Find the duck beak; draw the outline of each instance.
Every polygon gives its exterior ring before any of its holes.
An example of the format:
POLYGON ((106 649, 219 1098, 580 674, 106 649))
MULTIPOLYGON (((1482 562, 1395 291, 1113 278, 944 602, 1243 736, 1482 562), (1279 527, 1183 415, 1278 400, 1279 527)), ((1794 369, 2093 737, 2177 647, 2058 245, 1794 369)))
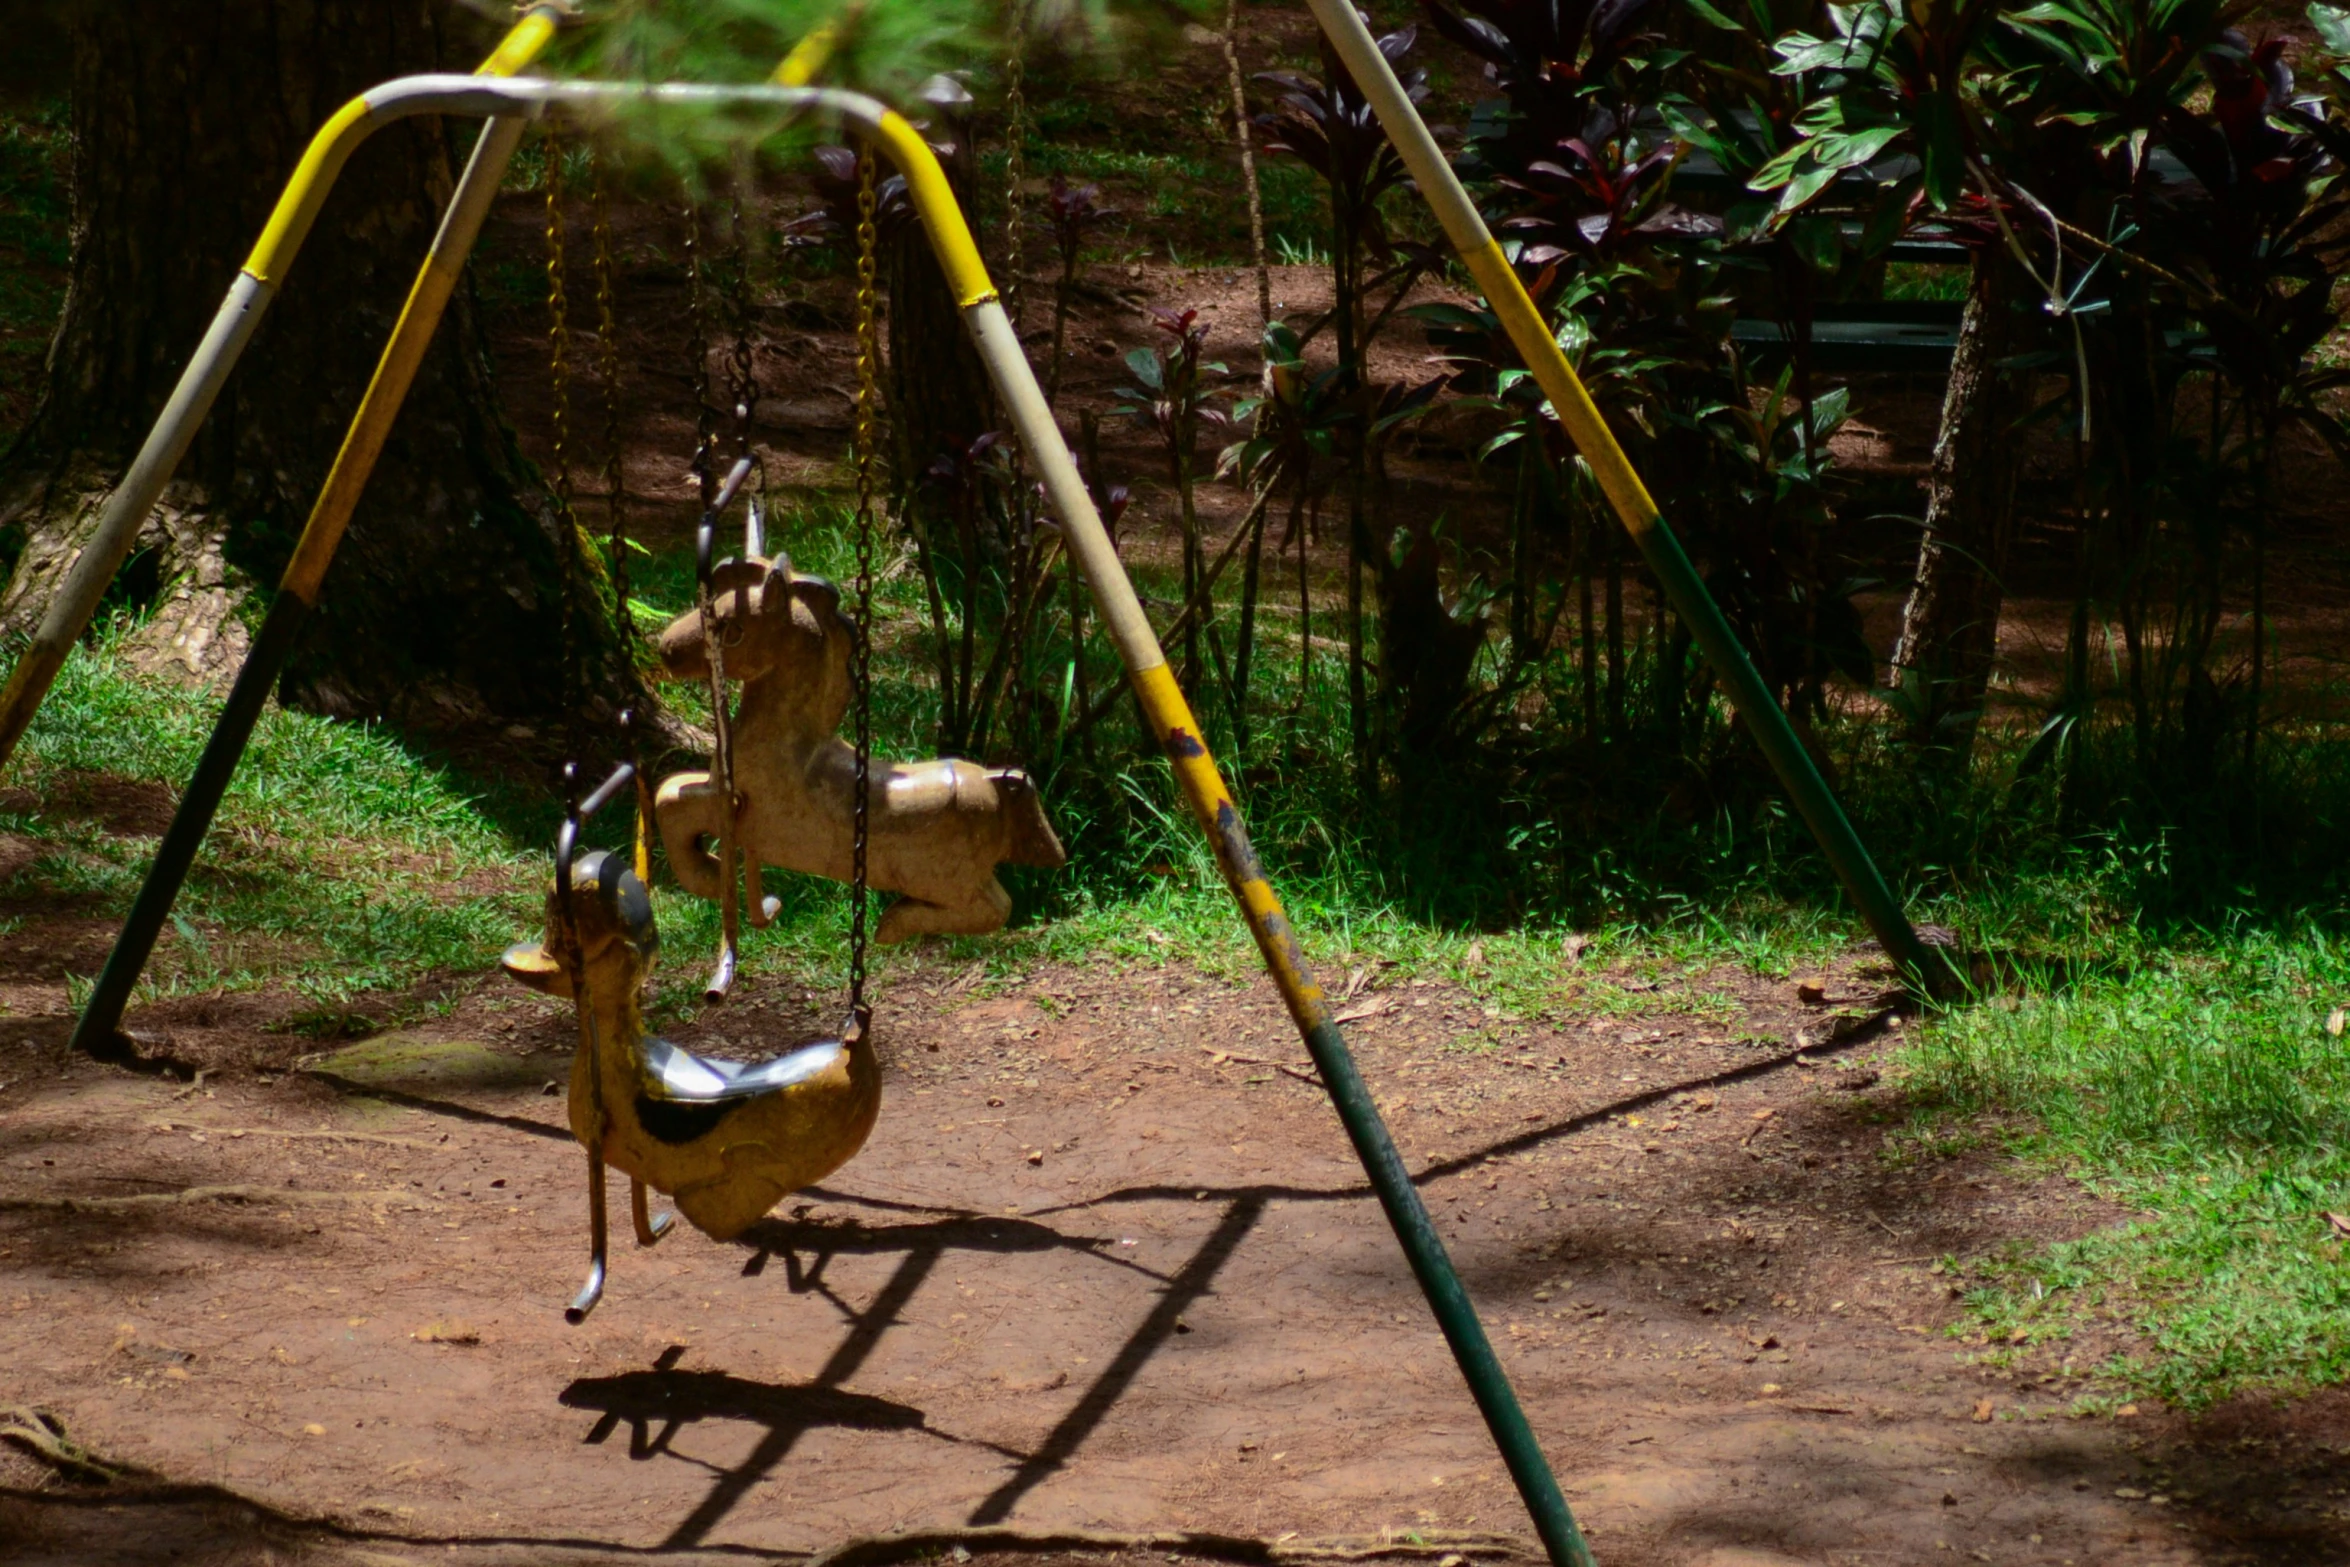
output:
POLYGON ((531 989, 557 997, 568 998, 572 995, 572 987, 568 976, 542 943, 523 942, 510 947, 501 957, 501 966, 508 975, 531 989))

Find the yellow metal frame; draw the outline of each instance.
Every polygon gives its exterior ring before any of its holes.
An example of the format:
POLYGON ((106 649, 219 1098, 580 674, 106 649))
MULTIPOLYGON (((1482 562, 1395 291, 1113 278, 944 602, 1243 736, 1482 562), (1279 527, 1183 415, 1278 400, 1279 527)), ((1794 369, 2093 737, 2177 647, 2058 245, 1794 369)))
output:
MULTIPOLYGON (((138 454, 108 500, 90 539, 67 571, 0 693, 0 764, 6 764, 93 613, 289 270, 351 151, 387 119, 381 106, 366 95, 344 106, 314 135, 257 242, 138 454)), ((429 342, 522 126, 518 119, 486 127, 397 325, 311 522, 338 504, 347 516, 429 342)), ((530 7, 475 73, 485 79, 507 79, 536 60, 568 12, 548 0, 530 7)), ((313 599, 324 561, 299 549, 291 585, 313 599)), ((340 537, 340 521, 325 530, 340 537)))
MULTIPOLYGON (((313 606, 345 530, 463 273, 465 263, 525 125, 517 117, 492 120, 484 128, 468 168, 422 265, 279 585, 313 606)), ((373 112, 364 95, 343 108, 313 140, 244 270, 264 283, 293 258, 349 154, 370 132, 373 112)), ((475 74, 493 78, 511 77, 534 61, 560 27, 560 13, 541 7, 519 22, 475 74)))

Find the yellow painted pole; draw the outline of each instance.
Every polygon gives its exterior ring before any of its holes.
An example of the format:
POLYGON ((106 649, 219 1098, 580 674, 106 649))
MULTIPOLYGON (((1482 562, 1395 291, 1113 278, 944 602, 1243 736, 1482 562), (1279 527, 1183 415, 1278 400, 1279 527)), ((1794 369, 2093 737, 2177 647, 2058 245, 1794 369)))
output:
MULTIPOLYGON (((521 116, 502 116, 486 122, 451 201, 281 581, 279 588, 314 606, 322 580, 439 325, 527 123, 521 116)), ((556 32, 559 13, 543 6, 524 19, 477 74, 509 77, 532 62, 556 32)), ((275 222, 246 269, 267 278, 275 222)), ((326 186, 318 186, 312 202, 323 202, 326 186)))
POLYGON ((1137 598, 1042 393, 935 156, 911 123, 884 110, 868 132, 898 168, 997 390, 1036 469, 1181 791, 1206 835, 1249 930, 1315 1065, 1554 1566, 1591 1567, 1593 1558, 1514 1392, 1304 956, 1296 932, 1253 849, 1243 819, 1137 598))
POLYGON ((1885 951, 1913 981, 1931 990, 1948 988, 1957 978, 1947 961, 1925 946, 1813 759, 1712 596, 1400 83, 1351 0, 1307 0, 1318 23, 1506 332, 1716 675, 1866 923, 1885 951))
POLYGON ((853 20, 856 7, 839 20, 820 24, 801 39, 778 65, 769 78, 774 84, 789 88, 804 88, 812 86, 828 66, 836 50, 841 30, 853 20))
MULTIPOLYGON (((442 316, 526 125, 527 112, 491 117, 484 127, 336 458, 191 779, 75 1029, 74 1044, 97 1057, 120 1054, 119 1025, 141 972, 308 612, 442 316)), ((267 289, 292 261, 349 154, 370 131, 376 112, 364 95, 335 115, 311 144, 245 268, 243 283, 267 289)), ((527 13, 476 75, 505 78, 529 63, 552 37, 564 11, 541 4, 527 13)), ((62 661, 62 651, 25 706, 18 728, 5 737, 12 744, 62 661)))

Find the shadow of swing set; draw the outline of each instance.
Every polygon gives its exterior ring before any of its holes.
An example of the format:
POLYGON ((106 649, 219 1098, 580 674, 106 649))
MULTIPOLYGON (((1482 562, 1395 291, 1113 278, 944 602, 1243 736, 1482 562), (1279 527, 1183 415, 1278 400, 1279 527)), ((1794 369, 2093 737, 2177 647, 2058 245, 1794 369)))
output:
MULTIPOLYGON (((346 104, 314 137, 243 270, 0 694, 0 764, 20 739, 278 288, 350 153, 386 124, 426 114, 486 121, 405 306, 193 776, 74 1033, 75 1046, 103 1059, 136 1060, 123 1011, 303 622, 527 125, 549 118, 593 121, 627 106, 758 109, 838 122, 864 145, 860 228, 859 610, 852 618, 833 586, 763 556, 754 520, 742 559, 714 562, 714 533, 751 469, 747 456, 720 480, 706 473, 695 610, 670 627, 661 649, 671 674, 710 681, 717 734, 712 769, 668 780, 651 809, 687 889, 720 900, 724 938, 712 995, 731 981, 737 920, 736 861, 754 923, 772 917, 758 885, 761 860, 849 881, 852 900, 851 997, 840 1034, 754 1066, 704 1058, 645 1034, 637 997, 658 951, 641 861, 577 852, 581 825, 635 781, 627 764, 582 798, 575 777, 557 844, 546 938, 509 951, 505 966, 528 984, 575 1003, 580 1044, 568 1101, 573 1133, 589 1152, 591 1277, 565 1314, 576 1324, 599 1299, 606 1272, 605 1166, 631 1176, 632 1218, 641 1245, 668 1225, 650 1211, 648 1187, 669 1195, 692 1223, 726 1239, 852 1157, 875 1123, 881 1083, 864 994, 865 909, 872 886, 907 896, 889 909, 875 938, 990 930, 1009 912, 993 868, 1002 861, 1059 864, 1060 848, 1032 790, 1019 775, 946 759, 871 769, 865 637, 872 518, 872 195, 877 158, 901 176, 984 364, 1187 802, 1204 832, 1550 1558, 1562 1567, 1593 1559, 1251 847, 1237 808, 1110 542, 933 152, 910 121, 865 95, 809 85, 827 62, 827 31, 811 34, 765 85, 707 85, 522 79, 572 6, 532 4, 475 76, 425 75, 394 80, 346 104), (729 718, 727 657, 743 681, 740 717, 729 718), (843 743, 834 730, 853 703, 857 739, 843 743)), ((1620 448, 1358 15, 1346 0, 1308 0, 1317 20, 1872 931, 1914 987, 1945 991, 1953 981, 1947 955, 1922 941, 1620 448)))

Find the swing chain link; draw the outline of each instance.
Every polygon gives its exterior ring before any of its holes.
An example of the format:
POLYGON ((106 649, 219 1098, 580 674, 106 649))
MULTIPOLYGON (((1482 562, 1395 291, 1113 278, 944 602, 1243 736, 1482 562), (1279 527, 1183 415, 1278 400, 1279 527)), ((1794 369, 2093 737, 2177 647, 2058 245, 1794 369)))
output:
POLYGON ((706 291, 702 265, 702 215, 699 203, 689 202, 686 211, 685 251, 689 286, 689 352, 692 364, 693 389, 696 417, 696 445, 692 468, 699 480, 701 505, 706 509, 714 498, 717 481, 713 460, 715 433, 710 401, 709 344, 706 291))
POLYGON ((609 217, 607 163, 600 150, 592 161, 591 209, 599 341, 599 372, 602 383, 604 468, 603 475, 607 496, 608 548, 615 626, 625 647, 634 647, 636 632, 630 598, 624 487, 625 477, 620 425, 620 358, 616 334, 614 268, 609 217))
POLYGON ((550 126, 544 141, 545 229, 550 383, 551 488, 557 532, 557 566, 560 582, 560 629, 565 689, 563 709, 574 732, 569 750, 576 752, 576 724, 586 686, 576 623, 573 556, 578 543, 570 467, 570 332, 566 286, 566 249, 564 168, 565 148, 560 136, 550 126))
POLYGON ((1006 69, 1006 134, 1007 180, 1006 254, 1003 295, 1008 314, 1015 328, 1021 323, 1024 289, 1022 284, 1027 120, 1024 90, 1024 56, 1028 16, 1027 0, 1011 0, 1010 37, 1006 69))
POLYGON ((752 455, 752 415, 758 392, 751 335, 752 311, 749 280, 750 252, 741 189, 738 181, 730 204, 731 269, 726 283, 733 338, 727 366, 728 392, 733 412, 736 457, 752 455))
POLYGON ((874 513, 876 508, 879 383, 879 342, 877 324, 877 207, 875 158, 869 147, 859 155, 856 318, 858 377, 854 445, 857 510, 855 533, 855 589, 856 601, 851 676, 855 699, 850 958, 850 1022, 861 1038, 871 1019, 865 993, 868 904, 869 785, 872 747, 870 686, 874 513))

